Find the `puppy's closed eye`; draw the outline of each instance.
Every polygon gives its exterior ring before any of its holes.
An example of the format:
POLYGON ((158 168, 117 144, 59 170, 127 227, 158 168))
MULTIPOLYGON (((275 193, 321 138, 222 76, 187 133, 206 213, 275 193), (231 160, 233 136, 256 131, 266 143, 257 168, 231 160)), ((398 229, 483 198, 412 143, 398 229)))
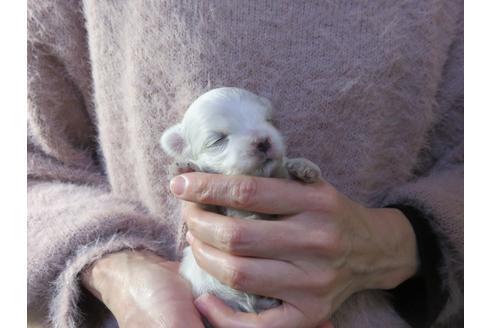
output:
POLYGON ((214 133, 214 134, 209 140, 206 144, 206 148, 215 148, 223 146, 227 143, 228 139, 228 136, 224 133, 219 133, 221 132, 217 133, 214 133))

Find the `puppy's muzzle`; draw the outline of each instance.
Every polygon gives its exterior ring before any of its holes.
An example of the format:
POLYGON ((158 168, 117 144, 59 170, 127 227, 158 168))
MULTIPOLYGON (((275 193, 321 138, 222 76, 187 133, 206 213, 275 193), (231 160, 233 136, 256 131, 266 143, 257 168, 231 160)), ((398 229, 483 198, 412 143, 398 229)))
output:
POLYGON ((271 143, 269 138, 265 138, 256 143, 256 148, 260 153, 264 153, 265 154, 269 151, 271 147, 271 143))

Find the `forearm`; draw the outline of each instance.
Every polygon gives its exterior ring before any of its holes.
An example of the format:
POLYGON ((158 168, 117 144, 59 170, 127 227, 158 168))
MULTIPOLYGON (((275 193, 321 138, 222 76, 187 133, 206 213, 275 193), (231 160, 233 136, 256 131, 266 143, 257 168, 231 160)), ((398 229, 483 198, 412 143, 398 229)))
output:
POLYGON ((127 293, 131 293, 130 287, 127 275, 129 271, 134 270, 133 266, 138 265, 139 261, 157 262, 164 260, 150 252, 139 250, 129 250, 127 249, 108 254, 103 257, 95 261, 81 272, 81 281, 82 285, 106 306, 116 318, 124 318, 126 313, 131 309, 132 305, 128 303, 129 298, 127 293))
POLYGON ((193 298, 188 285, 179 275, 179 263, 170 261, 147 250, 123 250, 105 256, 96 261, 82 272, 81 277, 82 284, 109 309, 118 322, 119 327, 123 328, 130 327, 174 327, 183 325, 183 316, 186 316, 186 326, 191 327, 202 327, 201 321, 197 312, 193 305, 193 298))
POLYGON ((156 220, 140 212, 136 204, 114 197, 103 189, 85 186, 54 182, 32 182, 28 191, 28 307, 45 304, 49 306, 52 319, 59 322, 76 321, 79 314, 76 306, 80 297, 79 274, 85 267, 106 254, 129 248, 143 248, 152 250, 172 257, 171 240, 174 234, 156 220))

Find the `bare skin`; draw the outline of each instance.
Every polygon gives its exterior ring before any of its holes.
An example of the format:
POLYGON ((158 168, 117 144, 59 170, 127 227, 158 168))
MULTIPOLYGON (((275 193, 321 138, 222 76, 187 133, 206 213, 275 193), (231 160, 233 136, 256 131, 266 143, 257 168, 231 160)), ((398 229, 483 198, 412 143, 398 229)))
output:
POLYGON ((171 184, 171 188, 177 197, 188 202, 184 214, 189 230, 188 240, 199 265, 222 282, 236 289, 283 300, 282 306, 257 314, 231 311, 218 299, 210 295, 201 296, 195 302, 201 313, 216 327, 314 327, 328 320, 331 314, 352 294, 365 289, 389 289, 395 287, 415 274, 418 267, 415 235, 409 222, 399 210, 367 208, 351 200, 325 181, 310 185, 287 180, 240 176, 225 176, 200 173, 188 173, 174 179, 171 184), (248 211, 279 215, 280 219, 272 221, 258 221, 242 220, 204 211, 195 202, 243 209, 248 211))
POLYGON ((329 317, 351 294, 366 289, 389 289, 395 287, 415 274, 418 267, 415 235, 407 219, 399 210, 367 208, 349 199, 325 181, 309 185, 287 180, 244 176, 229 176, 201 173, 189 173, 176 177, 170 184, 175 196, 185 201, 184 214, 189 230, 187 238, 199 265, 222 282, 234 288, 283 300, 282 306, 258 314, 235 312, 212 295, 203 295, 193 302, 189 286, 177 273, 178 264, 166 261, 151 253, 126 251, 109 255, 98 261, 83 274, 83 282, 113 312, 121 327, 203 327, 197 309, 216 327, 330 327, 329 317), (202 210, 198 203, 238 208, 248 211, 280 215, 276 221, 252 221, 228 217, 202 210))
POLYGON ((93 265, 83 272, 82 279, 83 284, 100 300, 106 305, 113 314, 118 322, 119 327, 126 328, 146 327, 151 328, 163 328, 186 327, 195 328, 204 327, 199 313, 193 303, 193 298, 189 285, 178 273, 179 263, 168 261, 148 251, 135 251, 127 250, 108 255, 97 261, 93 265))

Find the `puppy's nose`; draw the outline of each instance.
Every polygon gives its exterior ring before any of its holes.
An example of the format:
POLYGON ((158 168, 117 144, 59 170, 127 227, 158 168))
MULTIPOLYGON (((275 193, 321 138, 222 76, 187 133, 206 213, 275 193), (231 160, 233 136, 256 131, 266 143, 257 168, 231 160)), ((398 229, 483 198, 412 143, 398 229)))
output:
POLYGON ((257 150, 263 153, 269 152, 268 151, 271 147, 271 146, 269 138, 266 138, 257 143, 257 150))

